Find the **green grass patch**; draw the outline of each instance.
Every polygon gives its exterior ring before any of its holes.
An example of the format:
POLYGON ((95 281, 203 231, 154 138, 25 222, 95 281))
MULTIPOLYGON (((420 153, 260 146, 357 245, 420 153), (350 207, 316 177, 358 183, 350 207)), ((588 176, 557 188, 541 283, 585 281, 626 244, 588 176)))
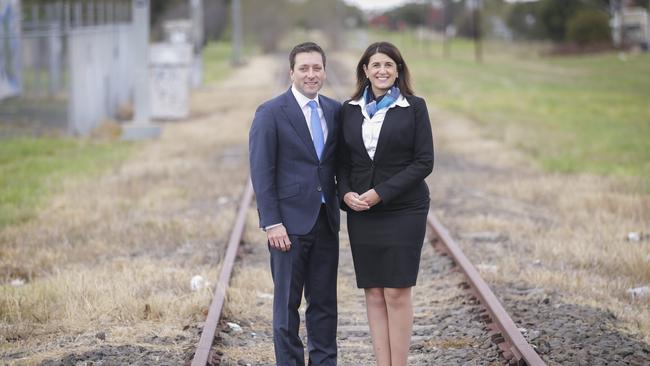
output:
POLYGON ((205 47, 203 55, 204 65, 204 82, 207 84, 215 83, 224 79, 229 75, 232 70, 232 48, 230 42, 220 41, 212 41, 205 47))
POLYGON ((394 42, 402 51, 411 69, 417 93, 424 96, 430 104, 458 112, 470 117, 484 127, 488 134, 525 151, 536 158, 547 170, 565 172, 588 172, 600 174, 640 177, 650 184, 650 77, 650 54, 630 54, 620 57, 616 52, 584 56, 540 57, 540 46, 487 43, 483 44, 483 63, 474 61, 474 47, 470 41, 454 41, 451 45, 451 56, 444 59, 441 42, 418 42, 415 38, 402 35, 381 34, 374 36, 394 42))
POLYGON ((64 178, 74 177, 79 178, 94 176, 122 161, 129 155, 133 145, 122 142, 114 143, 54 137, 14 137, 0 141, 0 229, 8 225, 23 222, 32 218, 44 200, 59 188, 64 178))

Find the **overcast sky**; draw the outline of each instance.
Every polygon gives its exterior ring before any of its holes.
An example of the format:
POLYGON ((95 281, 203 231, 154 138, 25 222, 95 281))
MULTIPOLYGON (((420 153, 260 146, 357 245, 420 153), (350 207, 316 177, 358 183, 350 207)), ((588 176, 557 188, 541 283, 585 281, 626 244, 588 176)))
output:
MULTIPOLYGON (((413 0, 343 0, 347 3, 358 7, 365 11, 380 10, 384 10, 401 5, 405 3, 412 2, 418 2, 413 0)), ((516 2, 535 1, 537 0, 505 0, 508 2, 516 2)))
POLYGON ((343 0, 349 4, 354 5, 366 11, 373 10, 384 10, 393 7, 401 5, 410 1, 406 0, 343 0))

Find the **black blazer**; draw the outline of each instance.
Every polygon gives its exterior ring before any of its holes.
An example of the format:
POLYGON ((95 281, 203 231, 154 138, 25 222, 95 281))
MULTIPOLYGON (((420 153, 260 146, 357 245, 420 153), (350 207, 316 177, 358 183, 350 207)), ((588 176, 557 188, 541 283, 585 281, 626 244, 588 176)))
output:
MULTIPOLYGON (((433 141, 430 122, 425 100, 415 96, 406 96, 409 107, 396 106, 388 110, 383 123, 373 160, 368 156, 362 137, 362 125, 364 118, 360 106, 350 104, 346 101, 340 111, 341 122, 339 148, 339 166, 337 170, 337 180, 340 200, 349 192, 356 192, 362 194, 373 187, 383 201, 370 210, 379 211, 401 209, 429 200, 429 191, 424 179, 432 172, 434 157, 433 141)), ((341 208, 347 211, 349 207, 342 201, 341 208)))

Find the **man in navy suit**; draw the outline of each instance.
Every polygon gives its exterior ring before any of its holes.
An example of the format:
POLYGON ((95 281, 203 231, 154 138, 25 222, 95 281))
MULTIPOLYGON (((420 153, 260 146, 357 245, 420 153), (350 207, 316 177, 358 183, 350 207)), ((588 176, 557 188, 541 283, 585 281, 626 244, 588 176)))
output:
POLYGON ((295 46, 289 55, 292 86, 288 91, 264 103, 257 109, 249 134, 249 148, 251 176, 256 198, 261 227, 267 232, 274 286, 273 317, 273 336, 277 366, 305 365, 303 344, 299 336, 300 317, 298 312, 303 292, 307 302, 306 319, 309 359, 309 365, 336 365, 337 350, 336 339, 337 315, 336 286, 338 260, 339 200, 336 193, 335 174, 335 163, 340 103, 318 94, 326 77, 325 70, 326 58, 322 49, 315 43, 307 42, 295 46))

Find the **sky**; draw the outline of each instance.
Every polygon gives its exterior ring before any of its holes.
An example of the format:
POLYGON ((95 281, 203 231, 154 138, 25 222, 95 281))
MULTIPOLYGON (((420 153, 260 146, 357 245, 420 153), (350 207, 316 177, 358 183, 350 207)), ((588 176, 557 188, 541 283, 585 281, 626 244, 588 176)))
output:
POLYGON ((410 1, 406 0, 343 0, 350 5, 354 5, 365 11, 384 10, 401 5, 410 1))
MULTIPOLYGON (((409 2, 413 2, 413 0, 344 0, 347 4, 354 5, 365 11, 370 11, 385 10, 389 9, 393 7, 399 6, 409 2)), ((534 0, 505 0, 509 2, 536 1, 534 0)))

